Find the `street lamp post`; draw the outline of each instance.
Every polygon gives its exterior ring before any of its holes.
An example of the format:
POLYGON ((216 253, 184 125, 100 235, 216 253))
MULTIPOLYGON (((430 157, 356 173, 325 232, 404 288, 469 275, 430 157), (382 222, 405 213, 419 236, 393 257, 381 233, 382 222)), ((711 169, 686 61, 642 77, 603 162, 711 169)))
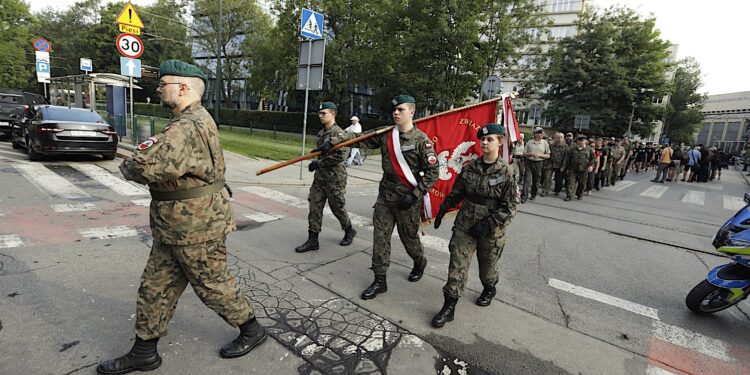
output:
POLYGON ((629 123, 627 131, 625 135, 625 137, 632 138, 632 133, 631 131, 633 119, 634 118, 635 102, 632 103, 632 108, 630 116, 629 123))

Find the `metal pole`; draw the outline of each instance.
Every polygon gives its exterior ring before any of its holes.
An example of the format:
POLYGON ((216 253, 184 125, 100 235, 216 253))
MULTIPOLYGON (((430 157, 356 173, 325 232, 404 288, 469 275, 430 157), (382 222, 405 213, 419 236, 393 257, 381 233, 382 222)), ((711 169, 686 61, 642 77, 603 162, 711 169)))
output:
POLYGON ((635 106, 635 102, 633 102, 632 107, 629 123, 628 128, 626 135, 628 137, 632 137, 631 129, 634 115, 635 106))
MULTIPOLYGON (((305 155, 306 130, 308 110, 309 92, 310 74, 311 70, 310 63, 311 65, 312 40, 307 41, 308 45, 307 73, 306 79, 305 92, 305 100, 303 118, 303 128, 302 139, 301 156, 305 155)), ((303 164, 304 163, 300 162, 300 179, 302 179, 303 173, 303 164)))
POLYGON ((133 77, 129 77, 129 80, 130 106, 131 128, 134 133, 134 135, 137 130, 135 124, 135 119, 133 107, 133 77))
POLYGON ((46 98, 49 102, 49 98, 47 92, 47 83, 45 82, 43 82, 44 90, 44 92, 45 100, 46 98))
POLYGON ((222 25, 223 11, 222 7, 223 1, 219 0, 218 9, 219 13, 218 17, 217 34, 217 66, 216 71, 215 104, 215 113, 214 117, 217 127, 219 126, 220 118, 221 97, 223 92, 222 83, 222 74, 221 55, 222 25))

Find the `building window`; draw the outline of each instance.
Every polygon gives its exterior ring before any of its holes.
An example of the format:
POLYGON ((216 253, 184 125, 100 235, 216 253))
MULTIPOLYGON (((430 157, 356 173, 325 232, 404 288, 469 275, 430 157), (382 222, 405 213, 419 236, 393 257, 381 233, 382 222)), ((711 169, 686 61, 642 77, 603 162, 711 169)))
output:
POLYGON ((540 5, 544 5, 546 9, 549 13, 555 13, 564 12, 579 11, 581 8, 582 0, 539 0, 536 2, 540 5))
POLYGON ((569 37, 575 35, 575 27, 573 26, 562 26, 560 27, 553 27, 550 29, 551 37, 555 39, 563 39, 561 38, 569 37))

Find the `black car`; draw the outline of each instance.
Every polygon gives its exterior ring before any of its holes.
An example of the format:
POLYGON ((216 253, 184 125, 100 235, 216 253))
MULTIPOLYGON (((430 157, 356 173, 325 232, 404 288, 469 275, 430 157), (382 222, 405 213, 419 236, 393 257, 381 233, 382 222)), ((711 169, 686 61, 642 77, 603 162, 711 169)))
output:
POLYGON ((118 137, 114 128, 106 123, 97 112, 86 109, 47 105, 42 105, 32 109, 20 139, 14 134, 13 141, 19 144, 23 144, 27 149, 29 160, 36 161, 47 155, 88 154, 100 154, 109 161, 115 158, 117 149, 118 137))
POLYGON ((15 89, 0 88, 0 135, 7 136, 11 135, 11 132, 14 125, 21 124, 31 108, 37 105, 46 104, 45 99, 39 95, 15 89))

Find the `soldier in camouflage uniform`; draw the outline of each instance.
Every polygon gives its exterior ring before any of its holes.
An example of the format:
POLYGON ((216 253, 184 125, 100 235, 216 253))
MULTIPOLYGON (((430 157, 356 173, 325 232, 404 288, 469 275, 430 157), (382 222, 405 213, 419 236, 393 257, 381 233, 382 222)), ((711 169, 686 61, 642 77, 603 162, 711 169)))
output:
POLYGON ((504 139, 505 128, 498 124, 488 124, 478 132, 483 156, 466 165, 452 187, 451 191, 442 204, 435 221, 435 228, 439 227, 443 217, 450 209, 463 202, 454 223, 452 236, 449 244, 450 256, 448 279, 443 289, 444 295, 444 304, 441 310, 432 320, 432 325, 437 328, 454 319, 455 307, 466 286, 471 259, 476 251, 479 268, 479 277, 484 287, 475 304, 488 307, 496 293, 496 285, 499 279, 497 266, 505 244, 505 231, 516 212, 518 201, 516 177, 505 160, 499 157, 499 151, 504 139))
POLYGON ((200 102, 205 88, 206 75, 195 66, 176 60, 168 60, 160 66, 158 91, 163 105, 175 116, 159 135, 150 138, 138 146, 133 156, 122 163, 120 169, 126 179, 148 185, 151 193, 150 220, 153 237, 152 249, 142 275, 136 306, 135 343, 131 351, 122 357, 100 363, 97 369, 98 374, 123 374, 138 370, 152 370, 160 366, 161 360, 157 352, 157 340, 167 334, 168 324, 175 310, 178 299, 189 282, 198 297, 228 323, 240 329, 240 336, 221 348, 220 355, 226 358, 243 356, 267 338, 266 330, 256 321, 252 307, 227 269, 226 235, 237 227, 224 180, 225 166, 217 128, 211 117, 200 102))
POLYGON ((545 161, 544 164, 543 191, 545 195, 549 194, 553 177, 555 182, 554 191, 554 195, 558 196, 563 186, 565 169, 567 161, 568 146, 565 142, 563 133, 557 132, 554 136, 553 142, 550 145, 550 158, 545 161))
MULTIPOLYGON (((423 196, 429 192, 439 176, 439 166, 432 142, 427 135, 415 127, 412 121, 415 110, 415 99, 407 95, 398 95, 392 101, 394 106, 393 115, 400 145, 400 150, 406 165, 417 181, 417 186, 407 186, 394 164, 399 162, 391 158, 389 147, 389 139, 394 133, 390 131, 351 145, 352 147, 381 148, 383 176, 380 182, 378 196, 374 208, 373 218, 374 234, 373 242, 372 269, 375 275, 373 283, 360 294, 362 299, 375 298, 377 294, 387 292, 386 272, 390 264, 391 239, 394 226, 396 227, 400 238, 407 252, 414 262, 414 266, 408 277, 408 281, 415 282, 421 279, 427 263, 419 236, 420 218, 423 196)), ((331 138, 331 142, 323 145, 319 150, 326 152, 331 146, 347 140, 355 138, 359 134, 343 132, 331 138)))
MULTIPOLYGON (((311 162, 308 168, 310 172, 314 172, 314 179, 308 197, 309 206, 308 225, 308 238, 306 242, 295 248, 296 252, 300 253, 319 249, 318 235, 321 230, 324 206, 327 200, 333 213, 346 233, 340 243, 341 246, 347 246, 351 244, 357 232, 353 229, 345 207, 345 200, 347 177, 346 167, 342 164, 348 153, 348 148, 341 148, 324 155, 319 155, 317 160, 311 162)), ((318 133, 317 146, 318 148, 333 135, 341 133, 342 129, 336 125, 335 118, 337 111, 337 106, 331 102, 323 102, 317 115, 324 126, 318 133)))
POLYGON ((568 177, 567 193, 565 201, 570 201, 572 197, 575 186, 575 195, 578 200, 582 199, 583 190, 586 185, 588 177, 588 168, 594 164, 596 157, 593 150, 585 144, 587 138, 584 134, 577 137, 577 144, 569 148, 568 153, 568 159, 567 163, 568 177))

